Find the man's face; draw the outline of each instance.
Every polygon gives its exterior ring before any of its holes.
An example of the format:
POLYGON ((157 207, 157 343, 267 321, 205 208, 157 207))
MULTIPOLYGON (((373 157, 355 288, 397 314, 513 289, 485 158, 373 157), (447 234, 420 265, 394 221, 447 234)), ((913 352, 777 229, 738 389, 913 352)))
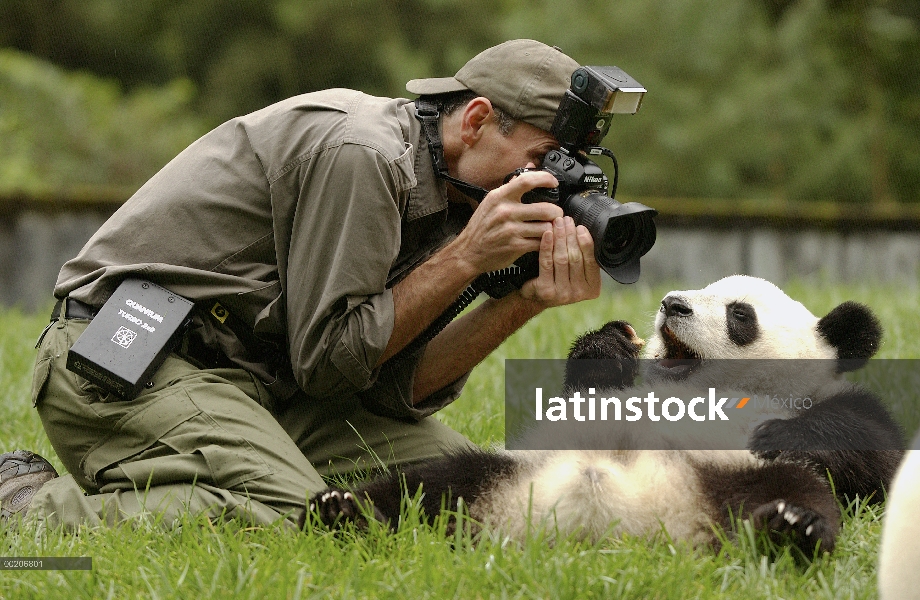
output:
POLYGON ((552 135, 545 131, 527 123, 519 122, 508 135, 501 134, 496 121, 492 118, 483 125, 481 138, 462 157, 457 166, 459 178, 491 190, 501 185, 508 174, 519 168, 526 167, 538 167, 546 153, 560 146, 552 135))

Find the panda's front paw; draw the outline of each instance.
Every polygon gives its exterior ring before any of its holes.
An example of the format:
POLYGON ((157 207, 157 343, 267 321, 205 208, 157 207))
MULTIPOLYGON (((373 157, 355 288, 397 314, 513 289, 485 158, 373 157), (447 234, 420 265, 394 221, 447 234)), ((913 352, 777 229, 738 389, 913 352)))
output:
POLYGON ((638 358, 640 352, 645 343, 637 334, 634 328, 627 321, 610 321, 599 329, 587 332, 578 337, 573 343, 568 358, 573 359, 602 359, 625 358, 638 358))
POLYGON ((840 524, 833 518, 824 516, 808 508, 794 505, 781 498, 757 507, 753 512, 751 517, 752 523, 756 529, 768 531, 772 537, 790 537, 810 557, 819 546, 822 551, 829 552, 833 551, 840 524))
POLYGON ((592 387, 599 389, 624 388, 632 385, 638 371, 638 357, 645 342, 638 337, 634 328, 627 321, 610 321, 598 330, 590 331, 578 337, 571 347, 566 365, 565 386, 570 389, 585 389, 592 387))
POLYGON ((771 419, 760 424, 755 428, 748 441, 748 450, 758 457, 767 460, 776 460, 784 450, 792 450, 794 441, 789 420, 783 419, 771 419))
MULTIPOLYGON (((324 491, 315 495, 308 504, 308 513, 312 514, 319 522, 329 528, 338 528, 347 522, 354 522, 357 526, 362 528, 367 526, 367 514, 379 521, 385 521, 384 516, 368 501, 359 503, 356 497, 353 493, 338 488, 329 488, 324 491)), ((301 524, 302 528, 306 523, 306 515, 301 524)))

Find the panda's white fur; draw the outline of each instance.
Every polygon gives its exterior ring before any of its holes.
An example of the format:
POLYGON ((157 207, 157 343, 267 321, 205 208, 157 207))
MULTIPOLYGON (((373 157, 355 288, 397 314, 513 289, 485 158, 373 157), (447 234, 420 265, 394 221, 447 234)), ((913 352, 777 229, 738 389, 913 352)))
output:
POLYGON ((878 583, 881 600, 913 600, 920 594, 920 559, 920 523, 915 512, 920 504, 920 433, 918 433, 911 444, 910 450, 899 468, 886 504, 879 557, 878 583))
MULTIPOLYGON (((553 448, 553 439, 578 440, 582 449, 466 453, 405 470, 404 479, 394 476, 368 484, 344 501, 344 491, 330 490, 314 499, 313 507, 328 524, 355 517, 361 510, 354 498, 366 498, 380 520, 398 520, 399 501, 391 496, 405 485, 411 493, 421 484, 429 500, 428 510, 438 510, 440 493, 463 497, 472 517, 490 529, 521 540, 536 526, 550 537, 574 535, 594 539, 611 534, 653 535, 664 527, 670 537, 696 544, 714 543, 713 525, 731 526, 727 513, 743 507, 771 528, 798 528, 806 549, 820 543, 831 549, 840 515, 828 483, 802 462, 760 459, 747 449, 754 431, 766 421, 793 417, 789 410, 768 403, 759 410, 742 411, 745 418, 733 415, 731 424, 707 422, 696 428, 676 431, 644 420, 639 423, 605 423, 602 428, 572 421, 527 432, 526 437, 553 448), (796 506, 788 498, 771 496, 772 478, 782 479, 790 496, 800 498, 796 506), (752 476, 752 483, 733 482, 752 476), (735 494, 733 486, 748 486, 735 494)), ((788 393, 809 397, 816 403, 851 389, 834 367, 840 353, 821 333, 817 317, 770 282, 751 277, 733 275, 699 290, 674 291, 665 296, 644 354, 655 365, 646 374, 647 383, 660 397, 693 398, 698 390, 717 386, 721 396, 788 393), (723 359, 789 359, 826 359, 775 363, 763 368, 738 369, 723 359), (672 381, 671 372, 679 372, 681 379, 672 381)), ((645 396, 642 387, 621 395, 645 396)))
MULTIPOLYGON (((635 339, 644 346, 643 358, 655 365, 646 375, 647 383, 628 391, 592 390, 592 396, 643 397, 652 390, 661 399, 673 396, 686 399, 704 393, 711 387, 719 389, 719 397, 762 397, 823 399, 853 387, 836 369, 837 352, 817 331, 819 319, 773 284, 765 280, 747 276, 730 276, 699 290, 671 291, 664 298, 680 298, 692 307, 693 319, 668 319, 663 306, 656 315, 653 334, 647 342, 635 339), (741 346, 731 341, 726 332, 726 306, 742 302, 755 306, 759 334, 751 343, 741 346), (702 359, 685 378, 672 382, 664 366, 669 356, 664 329, 702 359)), ((730 422, 707 421, 678 428, 663 420, 656 423, 645 419, 637 423, 607 422, 595 426, 571 420, 550 424, 529 432, 519 447, 530 448, 572 447, 580 442, 583 448, 606 447, 596 438, 612 436, 629 442, 629 449, 659 449, 665 447, 703 449, 744 447, 754 429, 766 420, 789 417, 792 411, 780 402, 733 414, 730 422)))
POLYGON ((672 538, 702 544, 712 539, 712 522, 703 502, 696 471, 688 457, 695 452, 704 461, 748 463, 757 460, 747 451, 704 452, 653 450, 603 451, 592 450, 516 451, 517 459, 523 467, 516 478, 499 482, 470 506, 470 516, 496 531, 521 541, 536 524, 548 539, 570 536, 597 540, 606 535, 648 536, 665 529, 672 538))

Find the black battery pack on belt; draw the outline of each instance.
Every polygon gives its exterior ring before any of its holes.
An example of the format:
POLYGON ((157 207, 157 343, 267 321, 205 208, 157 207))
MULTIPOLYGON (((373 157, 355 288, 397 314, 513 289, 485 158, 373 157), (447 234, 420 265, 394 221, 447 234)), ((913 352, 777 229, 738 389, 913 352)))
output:
POLYGON ((193 303, 158 285, 139 279, 131 278, 123 281, 96 315, 68 353, 66 368, 124 400, 134 399, 175 346, 188 324, 193 303))

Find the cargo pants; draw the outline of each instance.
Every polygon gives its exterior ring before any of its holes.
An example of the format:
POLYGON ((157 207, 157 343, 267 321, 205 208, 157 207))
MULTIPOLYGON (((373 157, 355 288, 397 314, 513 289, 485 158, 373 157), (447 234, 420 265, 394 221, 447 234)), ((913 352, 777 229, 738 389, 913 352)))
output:
POLYGON ((292 525, 303 511, 307 497, 327 487, 321 476, 350 473, 382 466, 392 466, 439 456, 447 450, 473 445, 464 437, 431 417, 412 423, 379 416, 364 409, 356 398, 305 401, 297 396, 279 406, 261 382, 243 369, 199 369, 176 354, 171 354, 142 393, 131 401, 122 401, 65 368, 67 352, 90 321, 63 318, 51 325, 40 342, 31 395, 48 437, 68 473, 47 483, 35 495, 28 515, 68 527, 107 524, 153 516, 168 525, 185 514, 205 514, 212 518, 240 518, 259 525, 284 519, 292 525))

